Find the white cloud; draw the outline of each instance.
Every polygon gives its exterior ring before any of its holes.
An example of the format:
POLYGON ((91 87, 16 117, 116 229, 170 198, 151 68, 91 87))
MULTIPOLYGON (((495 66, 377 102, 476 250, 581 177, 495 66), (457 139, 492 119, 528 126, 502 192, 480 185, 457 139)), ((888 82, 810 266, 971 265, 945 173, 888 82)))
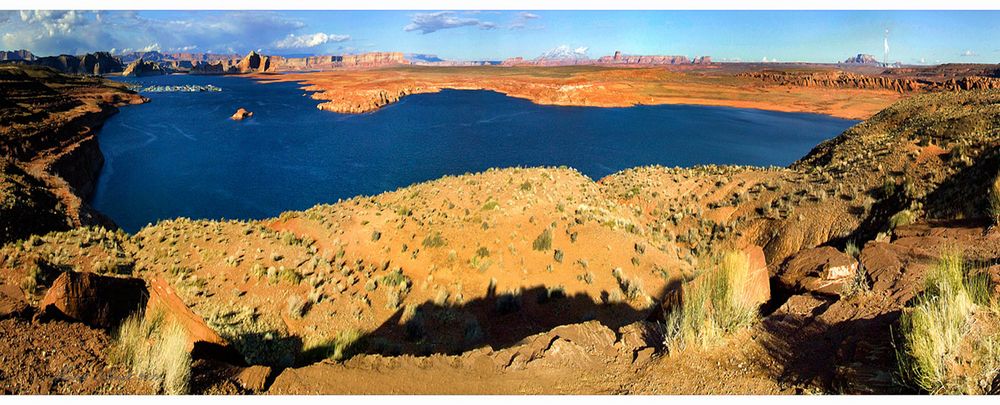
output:
POLYGON ((273 12, 251 11, 202 12, 172 19, 148 18, 133 11, 18 11, 12 12, 0 12, 0 20, 7 18, 2 29, 4 33, 0 38, 0 49, 28 49, 38 55, 51 55, 64 53, 79 54, 113 48, 141 50, 157 43, 158 49, 177 50, 205 49, 226 50, 233 49, 237 54, 258 48, 261 44, 271 44, 284 39, 290 34, 294 34, 305 28, 305 22, 273 12))
POLYGON ((481 29, 492 29, 496 28, 496 24, 488 21, 482 21, 476 18, 465 18, 457 16, 455 12, 451 11, 442 11, 433 13, 418 13, 411 16, 411 23, 403 27, 403 30, 408 32, 415 31, 419 31, 423 34, 427 34, 435 32, 439 30, 471 26, 477 26, 481 29))
POLYGON ((967 49, 960 54, 960 56, 965 57, 974 57, 979 55, 970 49, 967 49))
MULTIPOLYGON (((526 12, 519 12, 507 28, 511 30, 515 30, 527 28, 527 25, 530 20, 536 20, 542 18, 537 14, 526 12)), ((541 28, 540 26, 531 28, 541 28)))
POLYGON ((280 49, 295 49, 310 48, 331 42, 343 42, 351 39, 350 35, 330 34, 320 32, 320 33, 297 35, 291 34, 275 43, 275 48, 280 49))

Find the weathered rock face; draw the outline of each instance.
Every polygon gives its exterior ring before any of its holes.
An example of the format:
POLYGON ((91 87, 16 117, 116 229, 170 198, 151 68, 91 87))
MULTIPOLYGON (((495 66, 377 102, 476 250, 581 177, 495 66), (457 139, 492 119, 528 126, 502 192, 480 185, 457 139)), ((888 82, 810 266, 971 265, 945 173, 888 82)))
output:
POLYGON ((167 73, 158 63, 151 61, 145 61, 143 58, 139 58, 128 65, 123 71, 122 76, 131 77, 138 77, 159 75, 163 75, 167 73))
POLYGON ((388 66, 408 63, 401 52, 372 52, 356 55, 343 55, 343 67, 373 67, 388 66))
POLYGON ((794 291, 803 291, 836 296, 841 294, 858 270, 858 261, 852 257, 832 247, 825 246, 800 252, 791 257, 778 274, 779 281, 788 288, 794 291))
POLYGON ((251 73, 268 71, 270 67, 270 61, 269 57, 260 55, 255 51, 251 51, 248 55, 243 58, 240 62, 236 64, 236 68, 239 73, 251 73))
POLYGON ((28 313, 30 309, 24 298, 23 294, 17 286, 6 284, 0 284, 0 319, 23 316, 28 313))
POLYGON ((635 65, 665 65, 684 64, 691 63, 688 57, 676 55, 623 55, 620 51, 616 51, 614 56, 603 56, 597 60, 597 64, 612 64, 635 65))
POLYGON ((251 112, 243 108, 239 108, 230 118, 230 119, 239 121, 253 116, 253 112, 251 112))
POLYGON ((63 272, 53 283, 39 305, 41 311, 40 316, 63 316, 74 319, 95 327, 110 328, 117 325, 133 312, 144 307, 149 295, 144 281, 140 279, 103 276, 92 273, 71 272, 63 272))
POLYGON ((23 50, 5 51, 0 51, 0 61, 31 61, 35 60, 35 57, 30 51, 21 49, 23 50))
POLYGON ((101 75, 110 73, 121 72, 123 68, 122 62, 116 57, 107 52, 96 52, 96 53, 77 56, 69 55, 63 55, 37 58, 29 62, 30 64, 50 67, 64 73, 101 75))
POLYGON ((222 360, 235 364, 243 364, 243 359, 227 341, 206 324, 202 318, 189 309, 166 280, 160 277, 154 277, 149 284, 149 297, 146 309, 146 315, 163 312, 165 317, 176 322, 186 331, 189 341, 188 351, 196 358, 209 358, 222 360))
POLYGON ((203 62, 195 64, 189 71, 190 74, 199 75, 222 75, 228 73, 228 67, 227 63, 223 61, 217 62, 203 62))

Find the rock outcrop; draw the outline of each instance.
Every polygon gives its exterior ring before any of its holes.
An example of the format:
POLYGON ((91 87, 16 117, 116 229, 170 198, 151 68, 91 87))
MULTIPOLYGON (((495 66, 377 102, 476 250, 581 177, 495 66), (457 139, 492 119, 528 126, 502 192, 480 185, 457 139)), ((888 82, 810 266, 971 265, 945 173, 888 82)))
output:
POLYGON ((139 58, 128 65, 122 73, 122 76, 129 77, 139 77, 148 76, 163 75, 167 73, 160 65, 161 64, 151 61, 147 61, 142 58, 139 58))
POLYGON ((236 72, 243 74, 248 73, 262 73, 268 71, 270 68, 270 61, 269 57, 261 55, 255 51, 252 51, 235 65, 236 72))
POLYGON ((116 326, 132 313, 145 307, 149 294, 144 280, 134 278, 105 276, 92 273, 68 271, 61 274, 54 281, 39 304, 40 312, 39 317, 51 317, 56 316, 67 317, 95 327, 108 328, 116 326))

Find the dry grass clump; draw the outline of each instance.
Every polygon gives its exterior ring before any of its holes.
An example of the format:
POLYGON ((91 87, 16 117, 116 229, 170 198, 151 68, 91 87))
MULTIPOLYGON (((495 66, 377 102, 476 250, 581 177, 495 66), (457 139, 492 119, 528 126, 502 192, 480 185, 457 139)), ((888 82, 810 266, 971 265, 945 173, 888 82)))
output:
POLYGON ((705 270, 693 280, 681 286, 679 304, 669 307, 665 315, 666 322, 665 345, 670 352, 681 350, 691 345, 710 346, 729 334, 748 327, 758 319, 758 309, 748 296, 749 273, 750 267, 749 258, 744 252, 728 251, 720 255, 714 262, 709 269, 705 270))
POLYGON ((124 365, 136 376, 158 383, 160 391, 167 394, 178 395, 188 394, 192 359, 187 349, 188 343, 187 333, 177 322, 166 320, 163 311, 146 316, 140 312, 126 319, 119 327, 108 357, 112 362, 124 365))
POLYGON ((898 368, 904 384, 934 394, 988 394, 995 383, 1000 365, 1000 306, 995 299, 990 297, 990 280, 985 273, 972 271, 958 254, 945 254, 928 274, 924 293, 918 297, 914 306, 903 313, 900 322, 901 345, 897 349, 898 368))
POLYGON ((989 214, 994 225, 1000 225, 1000 175, 997 175, 992 182, 990 186, 988 201, 989 199, 989 214))

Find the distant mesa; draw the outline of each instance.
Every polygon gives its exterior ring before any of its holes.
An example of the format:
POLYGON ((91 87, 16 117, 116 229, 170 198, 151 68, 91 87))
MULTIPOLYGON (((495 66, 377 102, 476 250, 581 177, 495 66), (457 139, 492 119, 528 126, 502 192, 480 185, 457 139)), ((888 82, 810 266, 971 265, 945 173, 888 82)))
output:
POLYGON ((152 61, 146 61, 142 58, 139 58, 126 66, 121 76, 130 77, 138 77, 162 75, 167 74, 166 70, 157 63, 152 61))
POLYGON ((501 65, 509 66, 531 65, 540 66, 587 65, 647 66, 701 64, 712 64, 711 56, 702 56, 692 59, 682 55, 627 55, 617 50, 613 55, 603 56, 595 60, 591 59, 580 53, 557 48, 557 50, 551 51, 533 60, 527 60, 522 57, 508 58, 501 65))
POLYGON ((232 120, 239 121, 253 116, 253 112, 251 112, 241 107, 230 117, 232 120))
POLYGON ((893 63, 886 63, 880 62, 877 58, 872 55, 868 54, 857 54, 857 55, 846 59, 841 63, 847 65, 861 65, 881 67, 898 67, 902 65, 899 62, 893 63))
POLYGON ((32 60, 23 60, 30 64, 50 67, 54 69, 65 73, 98 75, 118 72, 122 71, 123 66, 120 60, 107 52, 97 52, 78 56, 70 55, 65 55, 42 57, 36 57, 32 60))
POLYGON ((36 59, 36 58, 30 51, 21 49, 23 50, 5 51, 0 51, 0 61, 32 61, 36 59))

